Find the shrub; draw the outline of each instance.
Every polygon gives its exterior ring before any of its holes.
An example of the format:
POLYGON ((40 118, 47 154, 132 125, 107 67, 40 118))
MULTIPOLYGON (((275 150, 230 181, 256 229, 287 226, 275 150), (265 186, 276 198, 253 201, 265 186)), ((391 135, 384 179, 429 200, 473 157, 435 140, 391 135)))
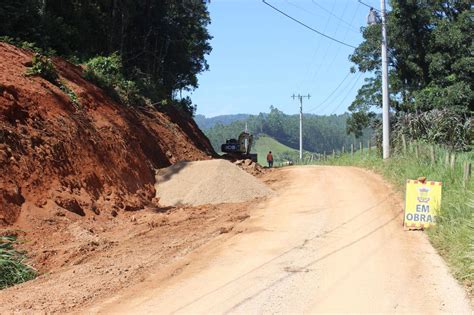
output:
POLYGON ((31 267, 24 263, 25 257, 24 253, 15 250, 13 246, 17 238, 10 236, 2 236, 0 239, 0 289, 30 280, 36 277, 36 271, 31 267))
POLYGON ((47 56, 54 56, 57 54, 55 50, 50 48, 44 49, 37 46, 36 43, 32 42, 25 41, 18 38, 14 38, 7 36, 0 36, 0 42, 4 42, 6 43, 17 47, 23 49, 36 53, 47 56))
POLYGON ((394 117, 392 124, 392 138, 395 143, 401 143, 401 135, 405 135, 407 140, 423 140, 429 143, 446 145, 452 150, 456 150, 463 151, 468 150, 472 140, 472 133, 473 119, 468 113, 465 108, 454 108, 436 109, 419 113, 400 113, 394 117))
POLYGON ((122 70, 123 70, 121 58, 117 53, 113 53, 113 54, 107 57, 103 56, 99 56, 91 59, 85 64, 86 67, 84 73, 85 78, 92 81, 104 89, 112 87, 119 81, 123 79, 122 70))
POLYGON ((39 76, 45 79, 55 85, 59 87, 63 92, 67 94, 71 101, 78 110, 80 108, 80 104, 79 100, 77 96, 72 89, 67 86, 59 77, 53 64, 50 58, 44 56, 39 53, 35 53, 32 59, 32 67, 27 68, 26 75, 29 76, 39 76))
POLYGON ((116 53, 109 56, 100 56, 90 59, 85 65, 84 77, 94 83, 108 92, 108 94, 116 100, 126 105, 137 105, 142 103, 143 99, 140 95, 140 91, 135 82, 130 80, 127 80, 123 74, 123 69, 121 57, 116 53))
POLYGON ((32 59, 32 66, 28 68, 27 67, 26 76, 39 76, 54 84, 55 85, 59 85, 59 77, 53 64, 51 59, 38 53, 35 53, 32 59))
POLYGON ((191 98, 190 100, 190 97, 186 97, 184 98, 183 98, 174 102, 175 107, 181 112, 186 115, 188 115, 192 117, 195 114, 197 107, 194 103, 193 105, 191 98))
POLYGON ((60 89, 65 93, 66 93, 75 107, 76 109, 80 109, 81 105, 79 99, 73 90, 67 86, 64 82, 60 81, 59 86, 60 89))

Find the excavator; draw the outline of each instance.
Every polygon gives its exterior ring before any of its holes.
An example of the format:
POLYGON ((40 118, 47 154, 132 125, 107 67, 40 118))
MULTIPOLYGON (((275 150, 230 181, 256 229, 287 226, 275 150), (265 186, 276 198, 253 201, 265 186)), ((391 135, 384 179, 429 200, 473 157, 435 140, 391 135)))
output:
POLYGON ((252 135, 246 131, 244 131, 239 135, 238 139, 227 139, 225 144, 221 144, 221 151, 227 153, 231 158, 236 159, 250 159, 254 162, 257 162, 257 154, 250 153, 253 142, 253 135, 252 135))

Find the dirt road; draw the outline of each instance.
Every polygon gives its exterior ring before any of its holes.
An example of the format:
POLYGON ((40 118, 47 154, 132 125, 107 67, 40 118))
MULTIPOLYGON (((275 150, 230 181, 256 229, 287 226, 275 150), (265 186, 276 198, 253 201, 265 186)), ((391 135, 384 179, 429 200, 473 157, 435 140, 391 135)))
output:
POLYGON ((446 266, 421 232, 407 232, 402 230, 401 197, 377 176, 357 168, 323 167, 292 167, 272 173, 279 195, 257 205, 251 213, 251 219, 246 221, 239 227, 242 232, 223 240, 216 240, 180 262, 181 266, 158 272, 147 280, 115 297, 94 306, 88 311, 102 313, 259 313, 376 312, 392 313, 413 312, 428 313, 449 312, 470 314, 472 310, 463 290, 449 274, 446 266))

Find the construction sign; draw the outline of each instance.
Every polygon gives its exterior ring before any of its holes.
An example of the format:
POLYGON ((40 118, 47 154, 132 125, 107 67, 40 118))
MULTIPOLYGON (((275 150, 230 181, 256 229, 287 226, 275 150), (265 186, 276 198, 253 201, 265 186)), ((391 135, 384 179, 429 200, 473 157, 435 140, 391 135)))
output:
POLYGON ((404 226, 409 229, 423 229, 435 224, 435 220, 440 208, 441 202, 442 183, 438 182, 430 181, 408 180, 406 188, 406 200, 405 207, 404 226))

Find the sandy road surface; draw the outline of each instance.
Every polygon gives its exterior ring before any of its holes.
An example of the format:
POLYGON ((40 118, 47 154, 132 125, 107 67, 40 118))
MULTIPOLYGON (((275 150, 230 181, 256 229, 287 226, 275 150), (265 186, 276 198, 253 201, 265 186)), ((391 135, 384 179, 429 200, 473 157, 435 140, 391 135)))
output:
POLYGON ((428 313, 449 312, 470 314, 472 310, 463 290, 449 274, 446 267, 421 232, 403 232, 400 197, 376 175, 356 168, 324 167, 291 167, 273 173, 278 182, 279 196, 257 205, 243 232, 206 248, 192 256, 181 271, 165 278, 157 274, 147 281, 93 307, 88 311, 103 313, 286 313, 345 312, 428 313))

